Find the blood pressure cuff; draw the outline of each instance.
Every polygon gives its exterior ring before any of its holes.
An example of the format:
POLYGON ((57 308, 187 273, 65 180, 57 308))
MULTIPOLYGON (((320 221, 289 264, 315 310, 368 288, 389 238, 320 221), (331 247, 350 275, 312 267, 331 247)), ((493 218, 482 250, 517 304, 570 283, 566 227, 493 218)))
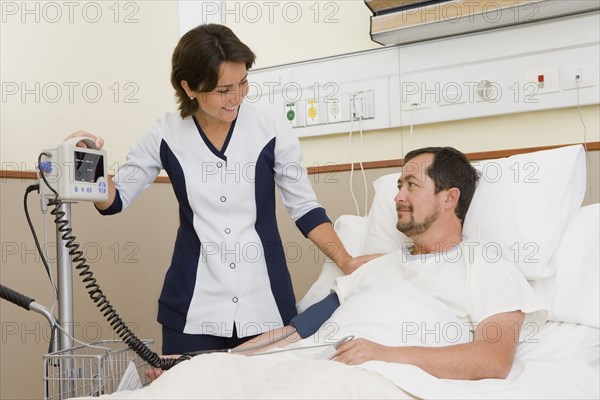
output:
POLYGON ((290 325, 294 327, 301 337, 305 338, 315 333, 321 326, 333 313, 339 306, 340 302, 336 293, 332 293, 319 302, 314 304, 308 308, 302 313, 297 315, 290 321, 290 325))

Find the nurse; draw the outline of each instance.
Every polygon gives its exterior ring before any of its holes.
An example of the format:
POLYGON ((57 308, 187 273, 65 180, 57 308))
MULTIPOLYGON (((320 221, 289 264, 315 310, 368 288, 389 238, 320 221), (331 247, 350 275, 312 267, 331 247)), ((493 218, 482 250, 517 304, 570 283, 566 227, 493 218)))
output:
MULTIPOLYGON (((95 205, 102 215, 116 214, 130 206, 137 196, 152 183, 163 168, 168 175, 178 202, 180 222, 170 264, 159 299, 158 320, 163 326, 163 354, 179 354, 202 350, 232 348, 260 333, 287 325, 296 314, 295 298, 275 217, 275 187, 280 189, 282 201, 298 228, 348 275, 371 256, 352 258, 340 242, 325 211, 319 204, 301 161, 299 142, 287 123, 243 101, 248 92, 248 71, 254 63, 255 55, 229 28, 214 23, 196 27, 182 36, 173 53, 171 79, 179 106, 179 113, 168 113, 159 118, 132 148, 125 163, 109 183, 109 200, 95 205)), ((77 132, 70 136, 86 136, 95 140, 97 147, 102 147, 103 139, 85 132, 77 132)))

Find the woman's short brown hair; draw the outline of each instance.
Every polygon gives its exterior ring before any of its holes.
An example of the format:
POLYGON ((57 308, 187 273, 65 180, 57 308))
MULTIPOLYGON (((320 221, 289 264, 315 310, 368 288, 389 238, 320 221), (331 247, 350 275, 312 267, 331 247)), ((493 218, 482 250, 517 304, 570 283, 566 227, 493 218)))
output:
POLYGON ((251 68, 255 61, 255 55, 228 27, 217 24, 204 24, 189 31, 181 37, 173 53, 172 60, 171 83, 175 90, 181 116, 185 118, 194 114, 198 109, 198 102, 189 98, 181 85, 181 80, 186 80, 193 91, 208 92, 216 88, 218 81, 221 64, 229 61, 234 62, 245 63, 247 69, 251 68))

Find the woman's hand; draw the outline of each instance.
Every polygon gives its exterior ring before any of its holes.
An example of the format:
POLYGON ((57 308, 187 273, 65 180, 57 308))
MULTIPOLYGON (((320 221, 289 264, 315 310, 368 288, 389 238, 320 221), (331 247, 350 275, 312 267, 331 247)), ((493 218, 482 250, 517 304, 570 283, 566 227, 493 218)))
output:
MULTIPOLYGON (((162 375, 165 371, 160 369, 148 369, 144 371, 145 375, 152 381, 156 380, 156 379, 162 375)), ((160 357, 164 359, 171 358, 177 358, 181 356, 179 355, 164 355, 160 357)))
POLYGON ((342 265, 340 269, 347 274, 349 274, 353 272, 361 266, 366 263, 385 254, 369 254, 367 255, 363 255, 351 258, 342 265))
MULTIPOLYGON (((109 208, 113 203, 116 197, 116 189, 114 181, 111 177, 107 182, 108 186, 108 200, 99 202, 94 202, 95 207, 99 210, 105 210, 109 208)), ((65 138, 65 141, 70 139, 77 138, 86 138, 92 140, 94 143, 95 149, 101 149, 104 144, 104 139, 88 132, 82 131, 78 131, 73 133, 65 138)), ((79 141, 76 145, 79 147, 85 148, 89 148, 85 141, 79 141)))
POLYGON ((160 369, 148 369, 144 371, 145 375, 152 381, 156 380, 157 378, 161 376, 164 371, 160 369))
MULTIPOLYGON (((85 137, 93 140, 95 144, 96 149, 100 149, 103 147, 104 143, 104 139, 100 137, 98 137, 88 132, 83 131, 80 131, 73 133, 65 138, 65 140, 68 140, 77 137, 85 137)), ((82 141, 77 144, 78 147, 88 147, 85 142, 82 141)))

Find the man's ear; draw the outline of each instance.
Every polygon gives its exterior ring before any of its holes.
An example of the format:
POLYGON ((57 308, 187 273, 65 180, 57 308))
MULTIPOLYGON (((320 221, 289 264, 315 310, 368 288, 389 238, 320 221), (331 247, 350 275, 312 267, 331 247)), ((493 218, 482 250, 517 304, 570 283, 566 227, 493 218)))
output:
POLYGON ((454 188, 447 189, 446 192, 446 196, 444 204, 448 209, 456 209, 458 205, 458 203, 460 196, 460 189, 453 187, 454 188))

